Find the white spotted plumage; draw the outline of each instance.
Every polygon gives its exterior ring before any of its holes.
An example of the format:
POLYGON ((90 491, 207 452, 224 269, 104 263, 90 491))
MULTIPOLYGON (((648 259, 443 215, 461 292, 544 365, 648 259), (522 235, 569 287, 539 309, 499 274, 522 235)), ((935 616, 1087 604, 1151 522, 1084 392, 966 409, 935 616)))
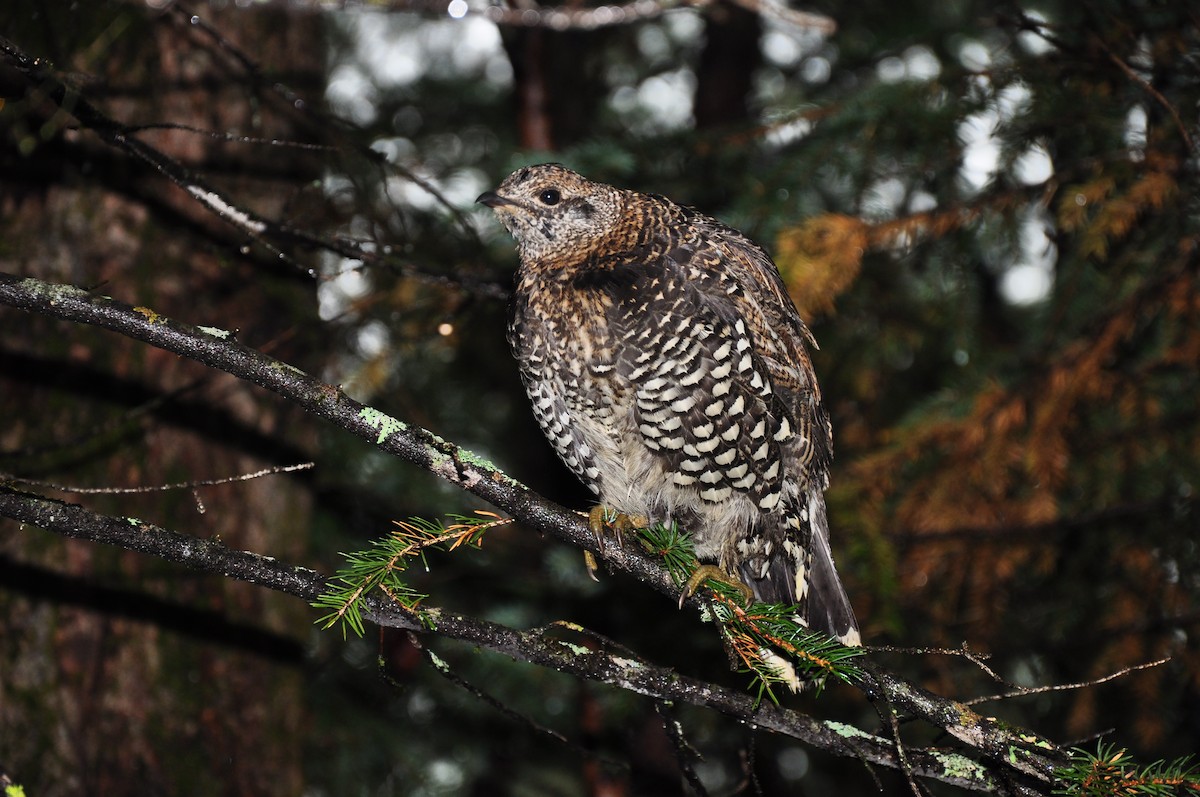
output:
POLYGON ((801 620, 855 644, 858 626, 831 560, 823 497, 831 454, 831 436, 807 349, 814 344, 766 253, 739 233, 713 219, 662 198, 591 182, 558 165, 521 168, 479 201, 491 206, 519 243, 521 261, 508 333, 536 418, 562 459, 611 509, 677 523, 692 534, 699 559, 717 563, 747 583, 761 600, 796 604, 801 620))

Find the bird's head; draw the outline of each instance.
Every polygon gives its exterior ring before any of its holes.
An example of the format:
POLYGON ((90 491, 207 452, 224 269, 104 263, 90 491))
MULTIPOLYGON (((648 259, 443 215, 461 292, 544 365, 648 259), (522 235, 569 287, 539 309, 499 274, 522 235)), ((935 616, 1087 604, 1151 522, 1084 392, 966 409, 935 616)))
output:
POLYGON ((614 229, 624 210, 626 193, 607 185, 593 182, 558 164, 543 164, 519 169, 508 176, 494 192, 485 192, 476 201, 491 208, 516 240, 523 262, 533 262, 562 257, 576 258, 590 251, 614 229))

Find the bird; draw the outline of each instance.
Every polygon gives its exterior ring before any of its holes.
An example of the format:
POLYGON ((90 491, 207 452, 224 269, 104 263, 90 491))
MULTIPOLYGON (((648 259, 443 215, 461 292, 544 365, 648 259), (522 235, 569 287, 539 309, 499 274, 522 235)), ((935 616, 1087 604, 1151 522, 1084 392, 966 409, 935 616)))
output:
POLYGON ((850 645, 861 645, 859 626, 832 559, 825 496, 832 457, 832 432, 809 352, 817 347, 769 254, 743 234, 712 217, 659 195, 626 190, 591 180, 557 163, 520 167, 476 201, 491 209, 516 241, 519 258, 506 333, 537 422, 563 462, 598 497, 600 506, 625 516, 678 525, 691 534, 698 562, 746 588, 756 601, 794 605, 798 622, 850 645))

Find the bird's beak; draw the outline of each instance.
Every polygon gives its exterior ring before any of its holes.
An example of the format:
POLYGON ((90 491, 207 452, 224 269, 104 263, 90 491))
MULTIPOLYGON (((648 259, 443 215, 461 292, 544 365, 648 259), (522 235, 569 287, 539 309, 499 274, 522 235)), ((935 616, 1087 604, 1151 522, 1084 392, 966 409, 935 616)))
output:
POLYGON ((511 201, 493 192, 489 191, 483 193, 477 198, 476 202, 492 208, 504 205, 516 204, 511 201))

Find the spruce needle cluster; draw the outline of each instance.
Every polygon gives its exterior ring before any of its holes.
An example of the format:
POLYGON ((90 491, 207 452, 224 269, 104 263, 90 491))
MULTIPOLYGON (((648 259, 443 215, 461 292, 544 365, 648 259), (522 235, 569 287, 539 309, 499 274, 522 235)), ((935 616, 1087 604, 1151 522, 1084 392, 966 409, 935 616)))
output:
POLYGON ((372 541, 366 550, 342 554, 348 563, 329 580, 330 588, 313 603, 313 607, 331 610, 316 621, 325 629, 340 623, 344 634, 347 627, 360 637, 364 633, 362 613, 366 598, 377 590, 420 616, 419 603, 428 596, 415 590, 404 581, 403 575, 413 561, 420 561, 426 568, 425 553, 431 547, 451 551, 464 546, 480 547, 485 531, 512 521, 485 510, 476 510, 479 517, 455 515, 449 516, 450 523, 413 517, 406 521, 393 521, 396 528, 388 537, 372 541))
POLYGON ((1095 754, 1077 748, 1072 751, 1071 763, 1056 773, 1060 784, 1053 793, 1070 797, 1181 797, 1185 795, 1200 795, 1200 770, 1189 756, 1172 762, 1159 761, 1146 766, 1139 766, 1125 750, 1101 743, 1095 754))
MULTIPOLYGON (((848 683, 859 679, 863 673, 852 661, 864 652, 861 647, 847 647, 829 635, 807 629, 797 620, 794 607, 782 604, 756 602, 747 607, 744 596, 736 586, 711 578, 703 584, 711 594, 709 609, 720 630, 728 648, 752 676, 759 700, 765 695, 777 703, 772 687, 781 684, 796 692, 804 683, 813 683, 819 692, 829 676, 848 683)), ((688 581, 697 564, 690 536, 680 531, 676 525, 655 524, 638 531, 639 538, 646 550, 660 557, 676 585, 681 586, 688 581)))

